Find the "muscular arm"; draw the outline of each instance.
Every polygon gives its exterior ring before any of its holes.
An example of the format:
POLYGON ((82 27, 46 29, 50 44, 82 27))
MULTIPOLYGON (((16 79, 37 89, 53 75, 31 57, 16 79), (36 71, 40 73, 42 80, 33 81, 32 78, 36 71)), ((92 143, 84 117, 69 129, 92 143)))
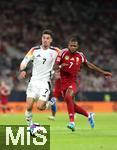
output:
POLYGON ((112 73, 104 70, 97 66, 89 62, 86 63, 86 64, 88 68, 96 71, 106 76, 112 76, 112 73))

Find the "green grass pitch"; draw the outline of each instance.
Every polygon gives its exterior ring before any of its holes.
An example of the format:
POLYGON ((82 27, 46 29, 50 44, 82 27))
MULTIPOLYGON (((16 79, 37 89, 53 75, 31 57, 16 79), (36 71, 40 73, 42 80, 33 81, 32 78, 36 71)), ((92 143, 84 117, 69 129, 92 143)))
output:
MULTIPOLYGON (((91 129, 86 117, 79 115, 76 116, 76 130, 77 131, 73 132, 66 127, 68 123, 68 117, 67 113, 59 113, 58 111, 55 121, 48 120, 48 115, 50 115, 50 113, 38 114, 34 114, 33 116, 33 120, 38 123, 46 125, 50 125, 51 130, 50 131, 50 138, 51 136, 50 143, 51 147, 49 148, 52 150, 117 150, 117 113, 96 113, 95 116, 95 120, 96 124, 94 129, 91 129)), ((24 115, 22 114, 8 114, 4 115, 0 114, 0 125, 24 125, 26 124, 24 115)))

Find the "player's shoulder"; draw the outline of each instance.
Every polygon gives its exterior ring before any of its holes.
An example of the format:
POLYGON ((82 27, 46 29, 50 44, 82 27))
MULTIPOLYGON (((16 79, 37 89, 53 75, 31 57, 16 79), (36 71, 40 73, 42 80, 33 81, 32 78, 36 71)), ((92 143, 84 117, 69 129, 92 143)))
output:
POLYGON ((77 51, 76 54, 78 54, 82 56, 85 56, 83 52, 79 51, 77 51))
POLYGON ((29 50, 36 51, 34 50, 39 50, 40 49, 40 45, 38 45, 33 47, 29 50))
POLYGON ((86 56, 85 56, 83 52, 77 52, 78 56, 79 54, 82 60, 82 62, 87 62, 86 56))
POLYGON ((61 51, 60 55, 63 57, 63 56, 69 52, 68 48, 63 48, 61 51))
POLYGON ((37 46, 32 47, 29 51, 31 53, 33 53, 41 48, 40 47, 39 45, 37 46))
POLYGON ((68 50, 68 48, 64 48, 63 47, 62 52, 67 52, 68 50))
POLYGON ((40 46, 33 46, 35 47, 31 47, 29 50, 30 53, 31 51, 31 53, 35 51, 35 50, 39 50, 40 48, 40 46))
POLYGON ((68 48, 64 48, 61 50, 61 54, 66 53, 68 52, 68 48))
POLYGON ((58 56, 62 58, 63 58, 66 53, 67 51, 68 53, 68 49, 66 48, 65 48, 61 50, 58 56))
POLYGON ((40 49, 40 46, 35 46, 31 48, 30 48, 26 55, 27 56, 32 56, 35 51, 40 49))
POLYGON ((50 49, 57 52, 58 53, 60 53, 61 49, 57 47, 51 46, 50 49))

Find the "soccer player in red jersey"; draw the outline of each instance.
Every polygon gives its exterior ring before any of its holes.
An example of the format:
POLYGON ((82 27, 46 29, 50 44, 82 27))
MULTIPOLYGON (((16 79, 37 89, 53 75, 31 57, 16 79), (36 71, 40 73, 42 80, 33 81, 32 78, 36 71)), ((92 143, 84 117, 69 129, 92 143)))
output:
MULTIPOLYGON (((51 99, 54 99, 54 101, 57 102, 57 100, 61 97, 62 99, 61 87, 60 72, 61 71, 57 70, 54 75, 53 80, 53 86, 52 90, 51 99)), ((53 120, 55 120, 55 117, 57 109, 56 103, 55 103, 51 106, 51 109, 52 115, 48 117, 48 119, 53 120)))
MULTIPOLYGON (((83 53, 78 51, 79 47, 79 44, 76 38, 71 38, 71 39, 68 44, 68 48, 65 49, 61 51, 61 52, 57 58, 55 63, 54 68, 55 70, 59 68, 60 69, 61 81, 61 89, 64 96, 65 101, 66 101, 68 113, 69 114, 69 118, 70 122, 67 127, 73 131, 75 131, 74 114, 75 113, 79 113, 79 106, 76 105, 74 101, 74 97, 77 90, 76 82, 77 80, 77 76, 81 69, 81 65, 83 64, 89 68, 100 73, 106 77, 110 77, 113 75, 109 72, 104 70, 97 66, 93 64, 88 61, 83 53)), ((94 126, 93 113, 90 113, 89 116, 89 121, 93 129, 94 126)), ((81 111, 82 113, 82 110, 81 111)), ((87 115, 88 117, 88 114, 87 115)))
MULTIPOLYGON (((52 95, 51 99, 55 99, 53 100, 57 102, 57 100, 59 97, 63 98, 61 90, 61 83, 60 74, 60 70, 57 70, 55 73, 54 86, 52 91, 52 95)), ((91 118, 93 114, 88 113, 87 111, 80 106, 76 106, 78 107, 77 113, 78 113, 84 116, 89 118, 91 121, 90 117, 91 118)), ((55 119, 57 108, 56 103, 53 104, 55 105, 52 105, 51 109, 52 115, 47 118, 51 120, 55 120, 55 119)), ((92 125, 94 124, 91 123, 91 127, 94 127, 92 125)))
POLYGON ((5 113, 7 110, 10 111, 10 108, 7 106, 8 102, 8 97, 10 93, 10 89, 8 85, 3 81, 0 81, 0 99, 2 107, 2 111, 5 113))

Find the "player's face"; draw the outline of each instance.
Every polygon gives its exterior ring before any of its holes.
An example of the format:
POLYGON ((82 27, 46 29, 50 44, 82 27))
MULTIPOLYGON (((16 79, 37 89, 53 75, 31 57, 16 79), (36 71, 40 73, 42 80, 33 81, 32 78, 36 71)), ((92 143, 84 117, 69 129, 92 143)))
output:
POLYGON ((43 34, 42 37, 42 46, 46 48, 50 47, 51 43, 52 43, 52 39, 51 35, 47 34, 43 34))
POLYGON ((75 52, 79 47, 79 46, 78 42, 69 42, 68 47, 71 53, 75 52))

